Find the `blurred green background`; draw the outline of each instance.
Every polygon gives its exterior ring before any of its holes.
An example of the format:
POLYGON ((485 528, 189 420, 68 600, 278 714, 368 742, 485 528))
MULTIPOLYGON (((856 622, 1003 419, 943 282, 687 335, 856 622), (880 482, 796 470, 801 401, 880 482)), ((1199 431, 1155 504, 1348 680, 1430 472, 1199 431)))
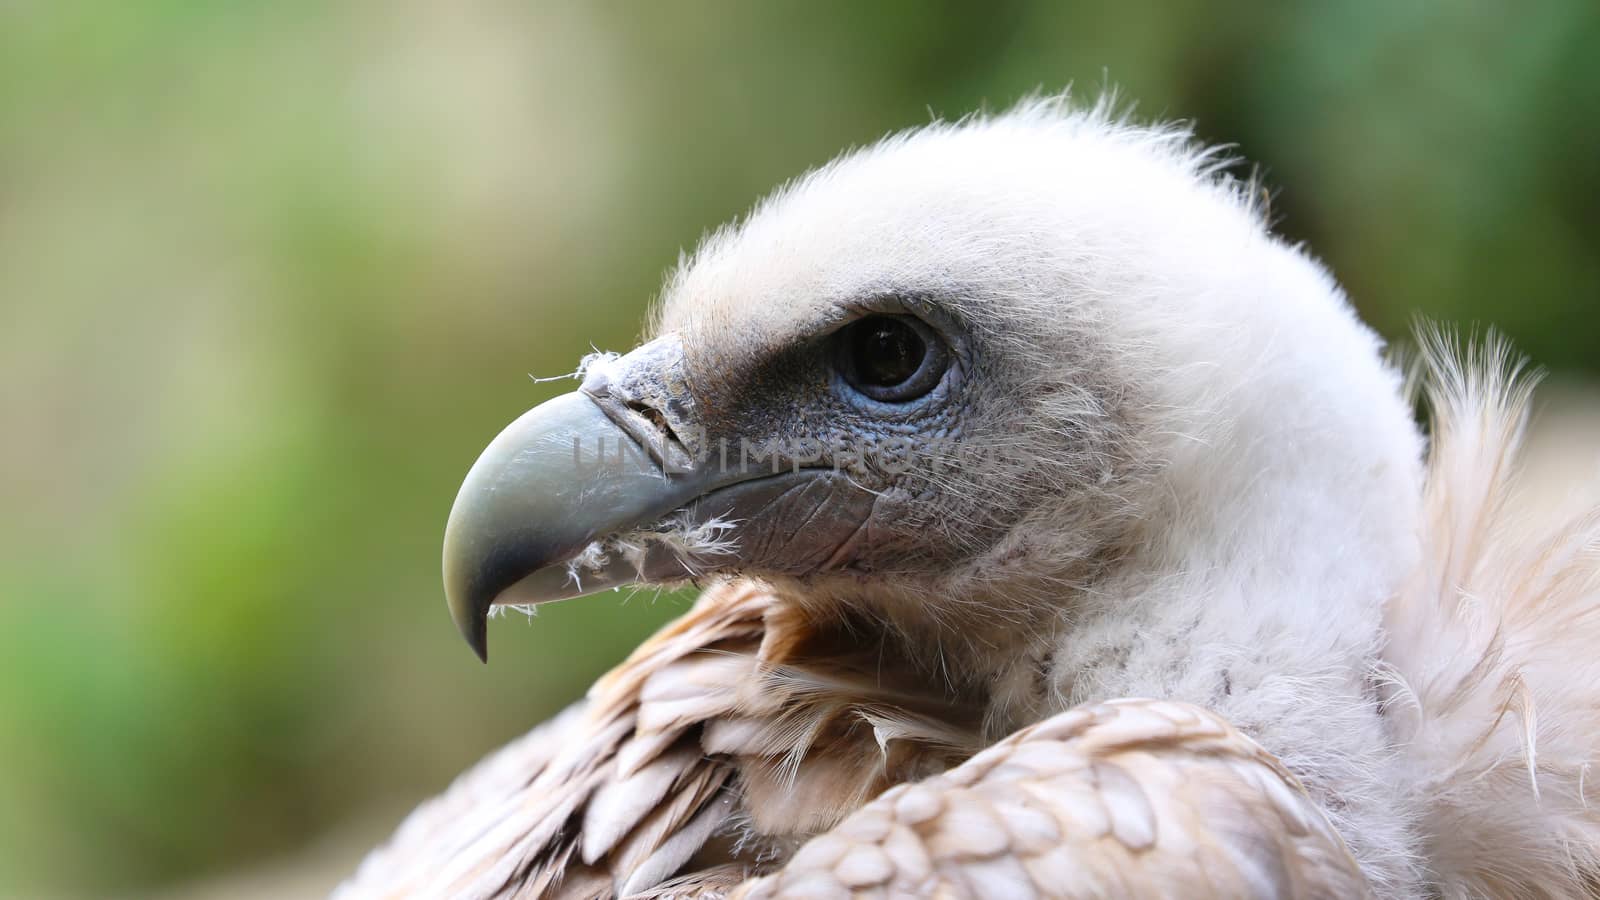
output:
POLYGON ((1188 118, 1264 167, 1283 232, 1311 243, 1382 331, 1400 336, 1417 310, 1453 322, 1495 322, 1586 403, 1600 354, 1600 3, 1574 0, 1510 7, 1491 2, 1223 3, 712 3, 46 2, 0 2, 0 711, 0 896, 280 896, 323 892, 403 811, 480 755, 560 707, 643 635, 683 607, 683 598, 609 594, 495 626, 493 666, 479 666, 447 621, 436 572, 442 523, 460 478, 487 438, 521 410, 567 387, 527 379, 563 373, 589 348, 627 349, 660 276, 680 251, 786 177, 890 131, 1075 82, 1083 95, 1115 83, 1144 115, 1188 118))

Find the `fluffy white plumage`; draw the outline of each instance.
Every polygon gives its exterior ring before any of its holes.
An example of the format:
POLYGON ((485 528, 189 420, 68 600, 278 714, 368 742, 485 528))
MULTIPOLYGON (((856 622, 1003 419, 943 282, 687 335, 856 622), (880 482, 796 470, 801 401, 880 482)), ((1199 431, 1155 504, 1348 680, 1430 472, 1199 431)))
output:
MULTIPOLYGON (((1600 730, 1600 510, 1571 524, 1542 524, 1515 503, 1509 481, 1529 390, 1498 346, 1460 353, 1429 333, 1418 369, 1434 418, 1428 461, 1403 380, 1320 264, 1269 234, 1251 188, 1223 175, 1223 159, 1174 126, 1145 127, 1049 98, 998 115, 917 129, 848 156, 785 187, 738 225, 715 233, 668 281, 656 328, 728 359, 755 358, 804 334, 827 302, 915 283, 954 303, 994 357, 1050 386, 1014 428, 988 431, 1030 469, 957 484, 970 504, 1018 502, 1001 491, 1030 479, 1049 494, 1002 536, 941 577, 874 586, 866 611, 859 585, 734 582, 708 592, 696 610, 594 688, 586 709, 502 752, 412 818, 347 891, 601 896, 638 890, 777 893, 784 884, 880 892, 1013 884, 1018 894, 1067 895, 1060 877, 1114 869, 1122 887, 1074 886, 1072 896, 1167 895, 1185 879, 1183 853, 1144 853, 1123 835, 1112 845, 1059 841, 1078 856, 1021 864, 1020 819, 1001 818, 1007 849, 980 858, 935 853, 938 830, 908 831, 927 853, 885 862, 863 849, 891 831, 847 824, 898 802, 884 788, 942 771, 1019 728, 1042 722, 1104 728, 1082 739, 1143 761, 1132 796, 1156 799, 1169 834, 1221 849, 1243 880, 1214 882, 1216 894, 1348 896, 1355 877, 1378 897, 1588 897, 1600 868, 1600 819, 1583 792, 1600 730), (1142 696, 1162 703, 1123 715, 1166 724, 1106 745, 1119 726, 1084 705, 1142 696), (795 848, 866 804, 831 840, 840 855, 795 848), (978 881, 975 866, 1011 860, 1012 882, 978 881), (1213 742, 1198 750, 1162 730, 1175 721, 1213 742), (1247 784, 1225 801, 1181 785, 1247 784)), ((1114 785, 1084 775, 1067 748, 1042 805, 1083 797, 1116 807, 1114 785)), ((935 781, 952 810, 988 802, 983 754, 935 781)), ((929 542, 964 540, 959 516, 929 542)), ((1023 734, 999 746, 1045 757, 1023 734)))

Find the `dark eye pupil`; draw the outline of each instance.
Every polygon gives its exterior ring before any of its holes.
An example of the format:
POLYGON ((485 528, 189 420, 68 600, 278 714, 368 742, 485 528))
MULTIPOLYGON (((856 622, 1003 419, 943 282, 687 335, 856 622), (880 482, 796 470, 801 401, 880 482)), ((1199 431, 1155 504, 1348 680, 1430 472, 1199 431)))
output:
POLYGON ((877 314, 855 320, 833 335, 834 366, 843 389, 849 391, 851 397, 863 397, 885 403, 907 403, 926 395, 939 385, 949 366, 950 356, 947 345, 929 325, 914 316, 877 314))
POLYGON ((865 384, 882 387, 893 387, 910 379, 920 368, 927 351, 924 341, 910 326, 896 319, 884 317, 873 317, 852 325, 851 348, 856 376, 865 384))

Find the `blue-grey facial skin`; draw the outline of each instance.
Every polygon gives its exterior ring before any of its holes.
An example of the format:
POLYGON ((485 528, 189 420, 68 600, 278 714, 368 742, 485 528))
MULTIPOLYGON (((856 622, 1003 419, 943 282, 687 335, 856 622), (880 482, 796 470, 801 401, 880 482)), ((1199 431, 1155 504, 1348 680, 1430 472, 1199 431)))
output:
MULTIPOLYGON (((708 340, 692 331, 683 338, 685 383, 692 386, 701 436, 714 454, 727 447, 731 458, 745 442, 760 439, 780 448, 804 448, 801 465, 836 471, 846 477, 830 480, 832 514, 823 520, 814 509, 818 488, 775 499, 768 517, 742 524, 740 530, 764 541, 775 522, 804 522, 789 542, 796 558, 825 560, 821 568, 781 567, 775 555, 763 558, 751 574, 883 576, 946 572, 992 547, 1039 494, 1024 475, 1006 476, 1005 470, 1027 470, 1028 460, 1009 459, 1014 423, 1029 421, 1030 385, 987 360, 981 337, 947 311, 953 304, 909 292, 836 303, 823 316, 781 341, 708 340), (944 369, 929 392, 905 402, 878 401, 851 386, 839 371, 837 338, 849 323, 871 315, 914 316, 941 345, 944 369), (836 524, 850 522, 848 534, 836 524)), ((690 422, 671 422, 673 428, 690 427, 690 422)))
MULTIPOLYGON (((876 400, 853 388, 838 371, 836 337, 849 322, 868 314, 913 315, 902 301, 880 300, 855 307, 848 316, 817 323, 806 336, 769 349, 735 354, 694 339, 670 335, 657 340, 683 344, 682 375, 654 379, 627 375, 615 380, 627 384, 630 401, 658 396, 661 381, 684 386, 694 395, 692 403, 658 403, 667 427, 680 436, 688 451, 728 467, 773 465, 810 474, 767 500, 759 516, 741 518, 737 539, 750 548, 740 570, 760 574, 804 575, 821 572, 867 573, 920 568, 930 553, 949 557, 955 548, 937 546, 939 508, 927 501, 935 495, 939 464, 962 444, 964 419, 972 413, 965 388, 972 367, 965 334, 951 324, 930 325, 929 334, 942 343, 943 370, 929 392, 901 404, 876 400)), ((983 525, 968 515, 968 540, 983 525)))

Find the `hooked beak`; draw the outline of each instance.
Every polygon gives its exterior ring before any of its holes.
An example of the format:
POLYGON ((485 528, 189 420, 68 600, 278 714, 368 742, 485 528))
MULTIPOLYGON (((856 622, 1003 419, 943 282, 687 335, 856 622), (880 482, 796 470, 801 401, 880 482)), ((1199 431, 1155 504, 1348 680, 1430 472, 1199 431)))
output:
MULTIPOLYGON (((770 465, 728 467, 726 457, 707 452, 682 373, 681 346, 671 337, 656 340, 613 362, 591 370, 580 389, 541 404, 512 422, 491 442, 468 472, 449 516, 443 547, 443 576, 447 601, 454 623, 480 659, 487 660, 487 616, 493 604, 542 604, 629 583, 681 580, 709 568, 752 562, 771 562, 778 571, 817 566, 816 553, 793 555, 801 529, 772 511, 792 501, 806 502, 812 510, 828 505, 842 480, 826 469, 781 468, 776 454, 770 465), (724 543, 714 560, 686 560, 682 541, 631 541, 624 552, 585 552, 593 542, 625 534, 661 535, 707 523, 745 523, 778 519, 778 528, 757 528, 760 561, 735 542, 724 543)), ((854 520, 838 523, 844 534, 855 528, 854 520)))
POLYGON ((557 397, 528 411, 505 428, 474 463, 461 487, 446 526, 443 554, 444 586, 453 620, 473 650, 486 661, 486 618, 492 603, 542 603, 605 587, 595 579, 574 579, 560 563, 573 557, 594 539, 655 515, 664 514, 698 493, 695 479, 671 479, 642 452, 634 439, 614 423, 591 398, 580 391, 557 397))

